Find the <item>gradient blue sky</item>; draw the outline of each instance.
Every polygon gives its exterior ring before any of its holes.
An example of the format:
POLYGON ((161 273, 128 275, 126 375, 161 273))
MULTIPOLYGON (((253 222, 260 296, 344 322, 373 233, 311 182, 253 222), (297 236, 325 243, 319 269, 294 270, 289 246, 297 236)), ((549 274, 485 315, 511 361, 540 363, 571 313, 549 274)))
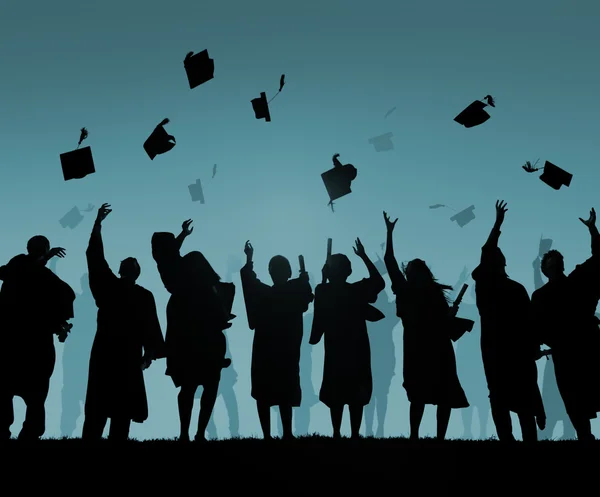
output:
MULTIPOLYGON (((357 279, 366 273, 350 247, 358 235, 373 256, 386 236, 382 210, 399 219, 394 237, 398 259, 424 258, 441 281, 453 284, 464 266, 473 269, 494 219, 494 200, 505 199, 509 208, 501 240, 510 275, 533 291, 531 264, 542 232, 565 254, 567 271, 589 256, 589 234, 577 217, 586 217, 598 198, 598 63, 600 5, 595 1, 386 0, 277 2, 273 0, 239 1, 34 1, 4 0, 0 12, 0 88, 3 128, 0 137, 0 194, 4 223, 0 259, 4 261, 24 250, 28 237, 40 233, 67 250, 67 258, 58 264, 58 273, 79 292, 79 278, 86 269, 84 254, 95 211, 72 231, 57 222, 71 207, 109 202, 114 209, 103 228, 107 258, 115 270, 123 257, 136 256, 143 267, 139 283, 154 291, 163 323, 167 294, 161 284, 149 248, 153 231, 179 231, 182 220, 193 218, 195 229, 184 249, 201 249, 223 275, 228 254, 241 254, 245 240, 253 241, 257 270, 265 279, 267 262, 276 252, 288 256, 297 269, 297 255, 303 253, 309 270, 318 276, 329 236, 335 251, 350 254, 357 279), (75 148, 82 126, 87 127, 97 172, 83 179, 64 182, 58 155, 75 148), (339 200, 332 214, 320 174, 331 167, 332 155, 359 168, 352 194, 339 200), (215 79, 193 90, 189 89, 182 63, 186 53, 206 49, 215 61, 215 79), (571 186, 556 192, 520 168, 524 161, 550 161, 574 174, 571 186), (452 120, 467 104, 490 93, 497 99, 488 122, 467 130, 452 120), (166 130, 178 139, 175 149, 150 161, 141 146, 154 127, 166 116, 171 120, 166 130), (271 105, 272 123, 255 119, 250 102, 263 91, 272 97, 284 72, 287 86, 271 105), (449 221, 452 211, 427 209, 437 202, 461 209, 474 204, 477 218, 463 229, 449 221), (391 130, 396 150, 376 153, 367 139, 391 130), (200 177, 207 204, 192 203, 186 187, 200 177), (219 164, 216 179, 211 179, 213 163, 219 164), (385 112, 395 105, 396 111, 385 120, 385 112)), ((240 377, 249 358, 250 335, 246 331, 240 290, 237 302, 239 335, 231 339, 232 354, 240 356, 240 377)), ((244 380, 235 388, 250 397, 244 380)), ((152 374, 162 383, 162 364, 152 374)), ((259 430, 254 419, 247 430, 259 430)))

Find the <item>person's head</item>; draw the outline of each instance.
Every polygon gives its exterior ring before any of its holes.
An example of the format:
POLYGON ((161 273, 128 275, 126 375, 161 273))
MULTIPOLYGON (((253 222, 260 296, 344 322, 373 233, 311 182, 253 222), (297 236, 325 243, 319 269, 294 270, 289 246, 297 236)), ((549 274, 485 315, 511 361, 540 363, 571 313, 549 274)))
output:
POLYGON ((328 270, 328 278, 332 283, 336 283, 345 282, 352 272, 351 262, 346 255, 342 254, 332 254, 329 261, 328 270))
POLYGON ((141 271, 140 265, 136 259, 132 257, 128 257, 121 262, 119 270, 119 274, 122 279, 133 283, 137 280, 140 275, 141 271))
POLYGON ((441 291, 445 299, 448 300, 447 290, 452 290, 452 287, 438 283, 436 279, 427 265, 422 259, 414 259, 403 265, 402 270, 407 280, 407 284, 412 287, 429 291, 430 290, 441 291))
POLYGON ((36 235, 29 240, 27 244, 27 254, 36 260, 40 260, 46 256, 50 250, 50 243, 48 239, 44 236, 40 235, 36 235))
POLYGON ((550 250, 546 252, 542 258, 541 265, 541 271, 550 281, 564 274, 564 259, 561 253, 556 250, 550 250))
POLYGON ((201 285, 202 286, 212 287, 218 283, 221 279, 219 276, 202 253, 198 251, 191 251, 182 258, 186 275, 191 276, 192 278, 193 286, 201 285))
POLYGON ((434 280, 433 274, 424 261, 420 259, 413 259, 403 266, 403 270, 408 284, 419 287, 425 286, 435 281, 434 280))
POLYGON ((287 258, 281 255, 277 255, 272 257, 269 263, 268 270, 274 284, 277 285, 282 284, 288 281, 292 274, 291 266, 287 258))

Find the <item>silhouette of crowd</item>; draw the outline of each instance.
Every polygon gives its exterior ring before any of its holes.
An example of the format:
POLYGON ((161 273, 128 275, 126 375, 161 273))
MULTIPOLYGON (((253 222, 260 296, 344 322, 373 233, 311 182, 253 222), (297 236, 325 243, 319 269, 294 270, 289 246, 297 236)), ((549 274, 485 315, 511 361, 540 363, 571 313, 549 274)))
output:
MULTIPOLYGON (((368 270, 367 278, 351 283, 352 265, 347 255, 332 252, 330 239, 320 283, 313 287, 301 255, 299 276, 293 279, 291 262, 281 254, 272 257, 267 268, 273 285, 260 281, 253 263, 254 248, 249 240, 244 244, 245 263, 234 258, 228 262, 227 278, 239 271, 249 329, 254 331, 250 374, 251 388, 264 438, 272 440, 270 412, 274 406, 279 409, 282 438, 294 439, 293 414, 299 434, 308 434, 307 410, 319 400, 330 410, 333 438, 340 438, 344 407, 348 405, 352 438, 358 438, 364 416, 367 436, 374 434, 374 418, 377 411, 377 437, 383 437, 388 395, 395 368, 395 351, 391 332, 400 319, 403 326, 402 361, 403 384, 409 403, 410 439, 417 440, 426 405, 437 408, 437 440, 445 440, 452 409, 462 409, 465 436, 470 437, 473 408, 477 407, 483 439, 490 411, 500 442, 514 442, 511 413, 518 417, 524 443, 550 437, 558 420, 564 422, 564 436, 584 441, 594 440, 590 423, 600 410, 600 368, 594 355, 600 347, 600 319, 595 312, 600 298, 600 240, 594 208, 587 219, 580 219, 590 232, 591 256, 566 275, 562 253, 542 244, 533 265, 536 289, 530 297, 522 284, 509 278, 499 241, 507 210, 505 201, 496 202, 496 219, 472 276, 477 310, 462 311, 460 305, 469 275, 464 269, 455 288, 438 282, 424 260, 415 259, 400 267, 396 259, 393 236, 397 221, 383 213, 387 236, 383 261, 372 262, 359 238, 352 249, 368 270), (318 400, 309 380, 313 361, 308 347, 324 341, 323 375, 318 400), (472 356, 479 340, 483 368, 461 375, 464 360, 472 356), (538 385, 537 360, 547 358, 542 392, 538 385), (387 302, 383 273, 388 275, 396 302, 387 302), (309 304, 314 303, 312 322, 306 323, 309 304)), ((135 257, 124 257, 115 275, 104 255, 102 225, 112 209, 105 203, 99 208, 86 251, 88 273, 82 279, 83 294, 77 295, 50 267, 67 253, 62 247, 52 248, 48 239, 38 234, 27 242, 27 253, 17 255, 0 268, 0 323, 4 339, 0 416, 4 439, 9 439, 14 418, 13 399, 18 395, 26 404, 26 415, 18 440, 37 440, 45 434, 45 404, 55 364, 54 334, 63 343, 63 417, 60 431, 71 437, 84 404, 83 440, 100 440, 110 419, 108 439, 123 442, 129 435, 131 423, 143 423, 149 415, 144 372, 155 360, 166 359, 166 372, 177 389, 181 442, 189 442, 193 403, 202 386, 195 441, 205 441, 207 431, 216 433, 211 417, 219 394, 227 405, 231 435, 238 435, 239 417, 233 387, 238 377, 229 355, 225 331, 232 326, 236 285, 223 281, 200 250, 182 255, 182 245, 193 231, 192 220, 185 221, 179 234, 159 232, 153 234, 150 249, 168 294, 166 334, 162 332, 153 293, 136 283, 142 269, 135 257), (71 319, 83 308, 97 308, 95 336, 72 328, 71 319), (77 351, 80 343, 90 348, 89 363, 77 351)))

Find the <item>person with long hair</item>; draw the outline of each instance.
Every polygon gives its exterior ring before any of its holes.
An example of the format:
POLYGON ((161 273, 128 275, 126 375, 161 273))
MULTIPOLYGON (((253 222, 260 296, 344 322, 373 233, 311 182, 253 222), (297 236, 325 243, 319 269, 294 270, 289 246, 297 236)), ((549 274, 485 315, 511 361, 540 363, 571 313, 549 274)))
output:
POLYGON ((182 232, 176 237, 171 233, 154 233, 152 240, 152 250, 163 284, 171 295, 167 307, 167 330, 165 339, 167 364, 166 374, 171 377, 175 386, 179 387, 178 404, 181 430, 179 440, 183 442, 189 441, 189 430, 195 393, 199 386, 203 386, 196 441, 206 441, 205 433, 216 401, 222 368, 230 365, 230 361, 225 359, 226 343, 223 331, 231 326, 229 322, 234 316, 230 313, 235 289, 233 283, 221 283, 220 278, 202 253, 195 250, 181 257, 180 252, 183 241, 192 233, 191 220, 182 223, 182 232))
POLYGON ((422 259, 414 259, 400 269, 394 254, 393 239, 393 231, 397 220, 391 221, 388 214, 383 212, 387 233, 386 250, 384 260, 392 285, 392 290, 396 297, 396 310, 403 323, 404 331, 403 366, 404 386, 410 405, 410 439, 417 441, 425 405, 437 405, 437 440, 445 439, 452 409, 470 407, 458 377, 454 351, 451 339, 452 318, 456 315, 456 308, 450 306, 446 292, 453 289, 449 286, 439 283, 422 259))

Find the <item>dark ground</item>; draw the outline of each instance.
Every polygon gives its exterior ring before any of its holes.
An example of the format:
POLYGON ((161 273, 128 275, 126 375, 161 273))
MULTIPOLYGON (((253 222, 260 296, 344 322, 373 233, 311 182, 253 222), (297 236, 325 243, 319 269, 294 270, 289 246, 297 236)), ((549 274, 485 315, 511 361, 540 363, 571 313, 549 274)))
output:
MULTIPOLYGON (((541 441, 531 447, 520 442, 508 446, 495 440, 483 441, 452 440, 440 443, 430 438, 415 443, 403 438, 343 440, 335 441, 328 437, 312 436, 289 441, 275 440, 271 442, 251 438, 183 444, 172 440, 132 441, 115 446, 106 440, 94 445, 87 445, 78 439, 47 439, 28 444, 12 440, 3 448, 2 473, 18 478, 31 474, 40 475, 28 483, 31 490, 45 480, 40 474, 47 472, 82 477, 100 487, 106 484, 113 488, 117 480, 137 493, 162 493, 167 485, 171 491, 191 485, 189 492, 205 494, 201 481, 210 481, 210 494, 264 491, 271 494, 263 485, 275 486, 285 494, 330 495, 332 491, 324 491, 325 487, 335 485, 335 494, 345 489, 362 493, 366 484, 371 490, 422 486, 422 493, 440 486, 448 493, 465 493, 459 489, 472 484, 479 488, 468 493, 480 493, 485 484, 485 495, 503 485, 517 494, 524 484, 545 494, 557 492, 557 485, 569 485, 570 493, 585 483, 593 494, 597 494, 600 469, 600 441, 585 445, 576 441, 541 441), (497 475, 493 483, 488 478, 497 475)), ((88 489, 67 479, 72 482, 78 493, 88 489)))

